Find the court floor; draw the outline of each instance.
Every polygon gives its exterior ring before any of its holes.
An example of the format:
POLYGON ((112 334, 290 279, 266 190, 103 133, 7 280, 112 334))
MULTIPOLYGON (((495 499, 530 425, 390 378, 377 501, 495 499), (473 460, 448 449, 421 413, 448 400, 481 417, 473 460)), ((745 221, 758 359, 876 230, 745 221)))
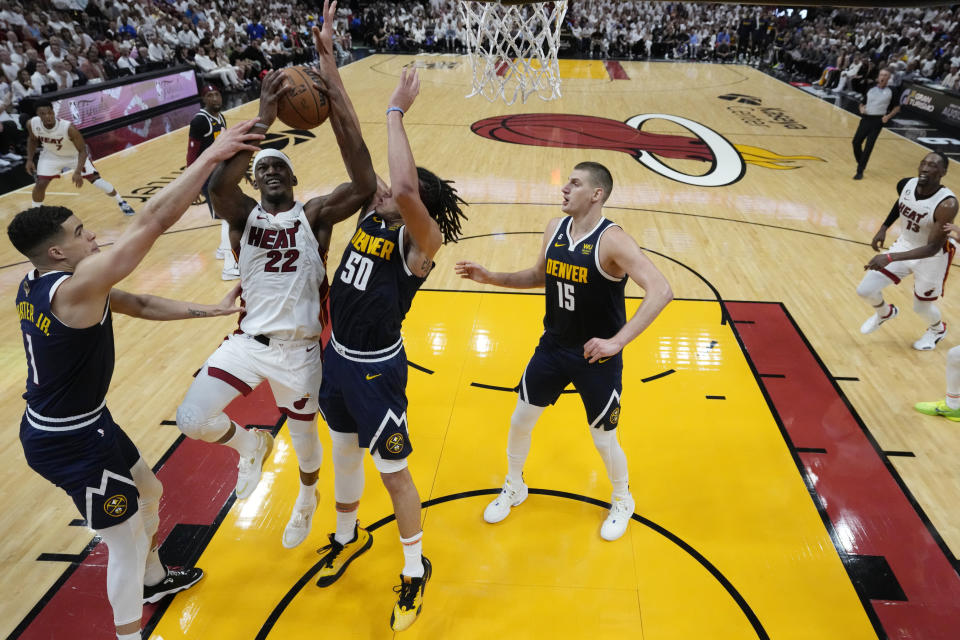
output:
MULTIPOLYGON (((856 183, 850 143, 856 118, 746 66, 705 64, 565 62, 562 99, 508 106, 465 97, 470 74, 460 56, 375 56, 341 69, 379 173, 387 176, 384 110, 402 66, 413 63, 423 76, 421 95, 404 120, 417 162, 455 181, 469 205, 464 240, 443 248, 405 323, 412 443, 411 470, 424 502, 425 553, 435 565, 421 618, 404 636, 428 638, 836 638, 952 638, 960 624, 960 579, 957 572, 960 428, 916 413, 911 404, 943 395, 945 351, 958 342, 951 333, 934 353, 910 348, 924 324, 911 310, 909 282, 889 291, 902 316, 868 337, 857 330, 871 310, 853 292, 871 253, 868 242, 896 197, 896 181, 915 174, 924 149, 887 131, 880 136, 864 180, 856 183), (507 430, 520 374, 542 330, 543 294, 508 291, 459 280, 452 267, 460 258, 479 261, 498 271, 532 265, 546 221, 559 214, 559 192, 574 164, 587 158, 609 166, 616 182, 605 213, 632 234, 670 281, 677 299, 626 351, 620 439, 627 454, 637 509, 626 536, 610 544, 598 536, 611 491, 576 394, 566 394, 540 419, 525 474, 532 496, 505 521, 488 526, 480 515, 503 481, 507 430)), ((296 462, 283 424, 266 387, 229 407, 235 420, 277 432, 278 444, 253 497, 234 500, 235 460, 227 449, 181 439, 172 418, 194 372, 236 322, 230 319, 154 323, 117 317, 117 370, 107 403, 166 485, 160 527, 167 561, 200 564, 208 574, 197 587, 144 612, 151 638, 381 638, 391 636, 389 618, 402 555, 388 497, 370 463, 359 518, 373 530, 374 544, 335 585, 320 590, 311 578, 334 521, 329 454, 320 473, 321 502, 309 540, 295 550, 282 549, 280 536, 296 493, 296 462)), ((0 608, 0 631, 21 638, 108 637, 112 623, 103 588, 105 556, 66 496, 27 469, 17 437, 25 362, 13 320, 0 329, 0 394, 9 436, 0 445, 5 512, 0 573, 12 589, 0 608)), ((219 231, 198 204, 165 236, 121 288, 184 299, 217 301, 227 289, 213 255, 219 231)), ((137 210, 182 169, 187 131, 181 130, 97 161, 98 167, 137 210)), ((302 200, 325 193, 346 178, 330 128, 298 132, 276 124, 267 143, 291 155, 302 200)), ((70 206, 108 245, 127 224, 112 202, 90 186, 53 185, 47 202, 70 206)), ((0 293, 12 301, 27 267, 5 239, 0 242, 0 293)), ((29 188, 1 198, 0 221, 29 205, 29 188)), ((950 279, 941 307, 949 326, 960 311, 950 279)), ((352 231, 350 220, 335 231, 330 271, 352 231)), ((256 114, 255 102, 226 113, 230 123, 256 114)), ((642 290, 630 283, 628 312, 641 303, 642 290)), ((960 191, 954 166, 944 184, 960 191)), ((330 444, 323 421, 318 426, 327 453, 330 444)))

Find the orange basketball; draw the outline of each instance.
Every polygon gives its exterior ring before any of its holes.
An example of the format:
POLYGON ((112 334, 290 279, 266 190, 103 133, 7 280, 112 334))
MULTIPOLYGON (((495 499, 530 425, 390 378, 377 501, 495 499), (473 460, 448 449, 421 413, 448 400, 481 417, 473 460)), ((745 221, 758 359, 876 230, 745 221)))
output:
POLYGON ((287 78, 287 84, 292 88, 278 101, 278 118, 289 127, 302 130, 315 128, 324 122, 329 114, 329 105, 325 96, 314 88, 314 83, 323 86, 322 81, 317 73, 307 66, 286 67, 282 71, 287 78))

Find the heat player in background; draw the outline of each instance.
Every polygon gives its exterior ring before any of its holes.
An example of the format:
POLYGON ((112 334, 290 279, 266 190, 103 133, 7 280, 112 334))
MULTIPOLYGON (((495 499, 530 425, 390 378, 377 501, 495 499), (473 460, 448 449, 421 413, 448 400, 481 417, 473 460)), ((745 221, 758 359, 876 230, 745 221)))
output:
POLYGON ((860 332, 866 335, 875 331, 884 323, 899 315, 896 305, 886 303, 881 291, 890 284, 899 284, 901 280, 912 273, 914 277, 914 309, 928 325, 924 334, 912 344, 916 350, 932 350, 945 337, 947 328, 936 302, 943 294, 944 285, 955 251, 955 245, 948 240, 948 234, 945 224, 954 222, 959 202, 952 191, 940 184, 949 163, 946 156, 939 152, 931 152, 924 156, 919 167, 917 178, 903 178, 897 185, 899 197, 870 244, 875 251, 881 251, 889 227, 899 219, 902 225, 901 234, 888 251, 873 257, 865 267, 866 272, 857 288, 857 294, 873 306, 876 311, 861 326, 860 332))
POLYGON ((604 463, 613 488, 610 512, 600 528, 601 538, 613 541, 624 535, 636 504, 629 490, 627 459, 617 439, 622 388, 623 348, 648 327, 674 296, 666 279, 620 226, 604 217, 602 209, 613 188, 612 174, 602 165, 592 162, 577 163, 562 191, 564 217, 549 221, 535 266, 515 273, 493 273, 475 262, 457 262, 456 273, 477 282, 513 288, 545 287, 544 333, 520 380, 518 402, 511 419, 507 445, 508 473, 501 494, 484 509, 484 519, 490 523, 500 522, 529 495, 522 472, 531 445, 532 429, 546 406, 554 404, 567 384, 572 383, 582 399, 592 439, 604 463), (630 320, 626 320, 624 291, 628 276, 645 290, 644 300, 630 320))
POLYGON ((159 523, 158 506, 163 487, 128 436, 114 421, 104 403, 114 368, 113 312, 153 320, 209 317, 241 311, 232 305, 239 291, 234 290, 218 305, 197 305, 146 295, 135 295, 113 288, 137 267, 158 237, 181 217, 216 164, 248 145, 252 120, 229 131, 188 170, 154 196, 107 253, 100 253, 95 234, 65 207, 33 207, 16 215, 6 230, 13 246, 31 260, 33 268, 21 282, 16 300, 28 370, 25 398, 27 406, 21 421, 20 438, 29 467, 68 493, 90 526, 108 547, 107 591, 119 640, 139 639, 143 605, 194 585, 204 574, 197 568, 169 572, 160 562, 155 538, 159 523))
MULTIPOLYGON (((327 294, 326 257, 334 224, 352 215, 374 195, 377 181, 356 114, 341 82, 331 51, 335 6, 325 7, 323 32, 313 29, 330 110, 330 121, 350 180, 328 194, 301 203, 293 197, 297 179, 289 158, 279 150, 263 149, 253 159, 254 188, 259 191, 260 203, 240 190, 252 153, 244 151, 228 161, 211 177, 210 192, 216 213, 230 224, 231 243, 238 257, 244 314, 240 316, 239 330, 225 340, 206 361, 177 411, 178 428, 188 437, 229 446, 239 453, 236 494, 239 499, 250 497, 259 482, 263 464, 273 447, 273 437, 265 431, 250 431, 232 422, 223 410, 239 394, 247 394, 267 379, 279 408, 284 415, 299 466, 301 488, 282 536, 283 547, 294 548, 308 537, 318 500, 316 485, 323 452, 316 425, 317 395, 321 380, 322 350, 319 342, 325 323, 327 294)), ((276 120, 278 100, 291 89, 281 71, 272 71, 263 79, 258 130, 263 132, 276 120)))
MULTIPOLYGON (((226 129, 227 125, 225 118, 221 112, 222 104, 222 97, 218 89, 212 85, 206 85, 200 91, 203 107, 190 122, 186 163, 189 167, 203 151, 211 145, 222 130, 226 129)), ((217 259, 223 259, 224 263, 221 275, 223 280, 232 280, 240 278, 236 258, 233 254, 229 236, 229 225, 226 220, 221 220, 220 244, 216 252, 217 259)), ((208 180, 201 190, 207 203, 212 218, 218 219, 210 198, 208 180)))
POLYGON ((86 144, 78 129, 68 120, 58 119, 49 100, 41 99, 35 103, 35 116, 29 120, 27 128, 28 134, 28 150, 25 168, 28 174, 37 177, 32 193, 32 207, 42 206, 49 183, 63 173, 72 170, 71 180, 76 187, 81 187, 84 179, 115 199, 122 212, 126 215, 134 215, 135 211, 123 199, 112 185, 101 177, 90 160, 86 144), (39 158, 34 165, 34 159, 38 145, 41 146, 39 158))

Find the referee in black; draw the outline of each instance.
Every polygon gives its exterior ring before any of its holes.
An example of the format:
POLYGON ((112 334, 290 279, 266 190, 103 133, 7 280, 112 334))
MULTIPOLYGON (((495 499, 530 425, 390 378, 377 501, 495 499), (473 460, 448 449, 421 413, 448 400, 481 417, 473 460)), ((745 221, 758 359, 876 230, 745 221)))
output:
POLYGON ((867 92, 865 101, 860 103, 859 108, 862 117, 852 141, 854 154, 857 164, 857 169, 854 179, 859 180, 863 178, 863 173, 872 151, 875 142, 883 127, 900 109, 899 103, 893 109, 888 111, 893 97, 893 90, 887 86, 891 75, 889 69, 885 68, 880 70, 877 79, 877 84, 867 92))

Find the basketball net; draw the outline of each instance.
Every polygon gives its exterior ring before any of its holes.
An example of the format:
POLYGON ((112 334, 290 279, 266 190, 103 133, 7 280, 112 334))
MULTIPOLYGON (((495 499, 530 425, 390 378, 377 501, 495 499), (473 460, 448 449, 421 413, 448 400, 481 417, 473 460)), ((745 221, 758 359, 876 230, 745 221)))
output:
POLYGON ((560 77, 558 63, 559 35, 568 4, 566 0, 552 2, 532 2, 514 5, 506 5, 496 2, 460 0, 460 12, 465 24, 466 44, 473 72, 472 92, 466 97, 481 95, 491 102, 501 99, 510 106, 519 99, 524 103, 533 93, 546 102, 560 97, 560 77))

